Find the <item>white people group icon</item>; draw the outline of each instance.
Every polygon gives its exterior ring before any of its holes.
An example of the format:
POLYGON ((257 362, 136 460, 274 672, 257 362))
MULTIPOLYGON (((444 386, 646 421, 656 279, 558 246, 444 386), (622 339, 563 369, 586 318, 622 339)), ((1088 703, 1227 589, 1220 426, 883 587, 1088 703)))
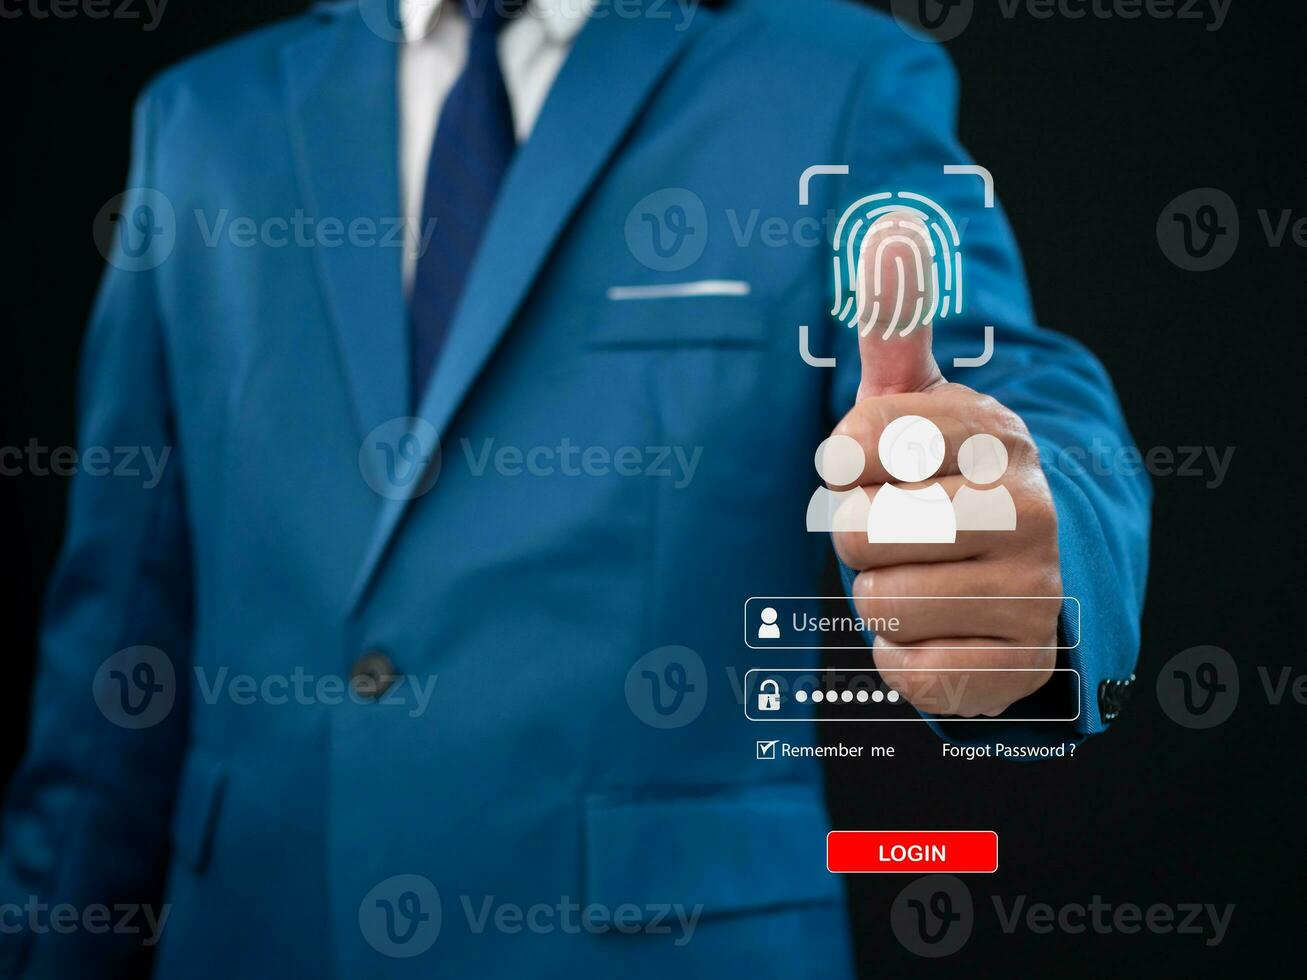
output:
MULTIPOLYGON (((1008 453, 1002 441, 987 433, 968 437, 957 450, 958 471, 972 486, 962 485, 951 500, 941 483, 910 489, 886 482, 870 498, 859 485, 839 492, 828 487, 854 485, 865 470, 866 458, 861 444, 849 436, 833 435, 819 446, 815 456, 816 472, 827 483, 813 494, 806 513, 808 532, 864 531, 872 543, 955 543, 958 531, 1011 531, 1016 529, 1016 508, 1010 492, 999 483, 1008 467, 1008 453)), ((937 425, 921 416, 902 416, 885 427, 878 444, 879 460, 888 474, 901 484, 921 484, 935 476, 945 460, 945 438, 937 425)))

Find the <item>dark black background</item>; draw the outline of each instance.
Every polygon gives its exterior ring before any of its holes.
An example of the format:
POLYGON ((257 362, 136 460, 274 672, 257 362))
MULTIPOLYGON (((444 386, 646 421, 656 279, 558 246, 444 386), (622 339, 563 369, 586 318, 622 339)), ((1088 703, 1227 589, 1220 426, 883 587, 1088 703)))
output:
MULTIPOLYGON (((1255 669, 1298 663, 1302 591, 1302 413, 1297 407, 1304 252, 1290 242, 1272 249, 1262 234, 1257 210, 1307 209, 1300 145, 1305 5, 1236 0, 1221 31, 1185 21, 1004 18, 998 5, 980 1, 970 27, 948 46, 962 74, 964 141, 992 171, 1023 246, 1041 320, 1086 342, 1108 364, 1140 447, 1237 446, 1229 477, 1219 489, 1179 476, 1157 477, 1152 569, 1136 695, 1119 724, 1065 761, 1033 766, 940 760, 938 742, 922 726, 897 731, 897 760, 830 768, 836 826, 905 828, 993 828, 1001 833, 1001 870, 992 877, 968 879, 978 911, 969 945, 936 968, 1089 976, 1150 969, 1161 975, 1206 975, 1290 963, 1304 905, 1305 827, 1299 738, 1307 707, 1268 704, 1255 669), (1198 936, 1003 934, 989 896, 1033 902, 1235 903, 1229 936, 1213 950, 1198 936), (1157 706, 1154 679, 1169 656, 1199 643, 1223 646, 1239 660, 1244 692, 1232 720, 1213 731, 1193 733, 1172 723, 1157 706), (1239 252, 1222 270, 1184 273, 1163 256, 1153 230, 1164 207, 1181 192, 1207 185, 1228 191, 1239 207, 1244 232, 1239 252)), ((73 444, 73 377, 81 331, 102 263, 91 237, 92 218, 125 180, 131 103, 147 77, 191 52, 304 5, 294 0, 172 1, 154 33, 129 20, 3 21, 7 222, 4 273, 0 446, 73 444)), ((66 480, 0 476, 4 681, 0 689, 0 780, 21 752, 40 594, 60 540, 66 480)), ((860 961, 867 977, 907 974, 923 968, 891 935, 887 908, 906 880, 892 877, 850 881, 860 961)))

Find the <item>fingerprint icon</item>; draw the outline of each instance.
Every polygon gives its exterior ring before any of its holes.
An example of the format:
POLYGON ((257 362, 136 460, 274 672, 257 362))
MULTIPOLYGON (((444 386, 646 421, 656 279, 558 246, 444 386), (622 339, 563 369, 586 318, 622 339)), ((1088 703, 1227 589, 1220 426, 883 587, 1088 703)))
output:
POLYGON ((835 300, 830 314, 850 327, 857 325, 863 337, 878 329, 886 339, 896 335, 907 337, 920 326, 963 312, 963 260, 957 226, 945 210, 929 198, 910 192, 872 194, 855 202, 844 213, 835 231, 833 264, 835 300))

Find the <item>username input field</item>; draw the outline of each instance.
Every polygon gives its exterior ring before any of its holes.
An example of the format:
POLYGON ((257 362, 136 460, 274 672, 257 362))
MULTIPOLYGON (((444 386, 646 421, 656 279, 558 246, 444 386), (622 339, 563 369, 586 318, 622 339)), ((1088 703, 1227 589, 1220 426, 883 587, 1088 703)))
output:
MULTIPOLYGON (((863 616, 850 607, 847 596, 764 596, 747 598, 744 604, 744 641, 751 650, 866 650, 869 634, 879 634, 903 649, 1012 650, 1069 650, 1078 647, 1081 634, 1081 608, 1078 598, 1063 596, 869 596, 882 610, 875 616, 863 616), (1026 611, 1019 604, 1059 604, 1060 620, 1056 643, 1042 646, 1021 646, 986 637, 978 621, 974 631, 969 633, 967 615, 980 613, 981 604, 1003 604, 1003 609, 985 609, 986 613, 1003 612, 1002 618, 1019 619, 1026 611), (896 636, 915 638, 923 634, 923 625, 945 618, 952 624, 948 635, 977 636, 953 646, 913 639, 900 642, 896 636), (822 611, 835 603, 841 612, 822 611)), ((927 629, 927 635, 939 635, 927 629)))

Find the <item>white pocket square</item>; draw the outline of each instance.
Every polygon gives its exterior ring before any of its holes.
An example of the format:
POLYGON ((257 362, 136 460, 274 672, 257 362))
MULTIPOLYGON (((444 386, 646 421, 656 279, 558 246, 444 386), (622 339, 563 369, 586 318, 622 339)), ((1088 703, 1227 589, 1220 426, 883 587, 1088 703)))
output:
POLYGON ((743 297, 750 295, 751 287, 748 282, 733 280, 704 280, 692 282, 656 285, 618 286, 608 287, 607 298, 612 301, 622 301, 721 296, 743 297))

